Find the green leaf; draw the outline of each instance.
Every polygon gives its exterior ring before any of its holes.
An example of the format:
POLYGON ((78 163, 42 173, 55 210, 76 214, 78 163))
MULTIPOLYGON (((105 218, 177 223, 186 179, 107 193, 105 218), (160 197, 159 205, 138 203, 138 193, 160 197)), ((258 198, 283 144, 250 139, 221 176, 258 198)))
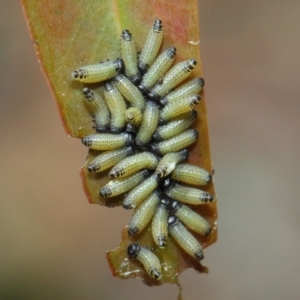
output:
MULTIPOLYGON (((196 77, 202 74, 199 50, 200 39, 199 34, 198 5, 196 0, 180 0, 176 1, 162 0, 141 1, 131 0, 39 0, 23 0, 23 6, 38 57, 59 109, 63 123, 67 132, 73 137, 80 138, 94 132, 92 120, 84 104, 82 93, 82 84, 71 80, 71 72, 80 66, 95 63, 100 60, 113 59, 120 56, 119 40, 122 29, 129 29, 134 35, 138 49, 140 50, 150 26, 155 19, 162 19, 164 27, 164 40, 162 49, 172 46, 177 47, 177 55, 176 62, 193 57, 198 61, 198 67, 192 76, 196 77)), ((170 238, 165 250, 155 250, 163 266, 163 280, 155 281, 146 274, 139 263, 133 260, 128 260, 126 250, 128 245, 137 240, 142 244, 154 247, 150 230, 148 227, 142 234, 134 238, 129 238, 126 229, 123 230, 121 244, 116 250, 108 252, 108 258, 113 274, 122 278, 139 277, 148 285, 157 285, 168 283, 177 282, 177 277, 184 269, 192 267, 201 272, 207 272, 206 268, 183 252, 170 238)), ((200 137, 196 145, 192 146, 189 162, 200 166, 212 172, 209 146, 205 102, 205 98, 203 93, 201 103, 197 109, 199 116, 195 127, 200 131, 200 137)), ((121 205, 121 197, 112 200, 99 197, 99 188, 108 182, 107 172, 95 175, 87 172, 86 167, 88 163, 98 152, 90 151, 86 162, 81 171, 83 185, 90 202, 108 206, 121 205)), ((215 242, 217 237, 217 217, 216 202, 195 208, 198 212, 208 220, 213 227, 213 231, 209 237, 196 237, 205 248, 215 242)), ((213 182, 205 190, 214 194, 213 182)))

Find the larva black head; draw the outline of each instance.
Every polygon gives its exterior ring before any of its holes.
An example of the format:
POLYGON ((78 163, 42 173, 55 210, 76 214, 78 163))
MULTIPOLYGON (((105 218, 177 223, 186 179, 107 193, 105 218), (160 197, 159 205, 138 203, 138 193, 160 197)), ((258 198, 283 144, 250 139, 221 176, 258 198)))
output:
POLYGON ((86 87, 84 88, 83 89, 83 93, 87 101, 88 99, 88 101, 94 99, 94 91, 86 87))
POLYGON ((137 140, 135 141, 136 147, 140 150, 145 151, 147 148, 147 144, 144 143, 139 140, 137 140))
POLYGON ((157 143, 154 143, 150 145, 151 152, 157 155, 162 155, 162 154, 159 149, 159 147, 157 143))
POLYGON ((156 93, 152 91, 151 90, 148 94, 148 96, 151 100, 156 102, 158 103, 161 97, 156 93))
POLYGON ((204 255, 202 250, 198 250, 198 251, 194 253, 194 255, 197 260, 201 260, 204 259, 204 255))
POLYGON ((102 133, 106 133, 110 130, 109 129, 108 125, 102 125, 96 124, 95 128, 97 132, 102 133))
POLYGON ((172 189, 175 184, 175 181, 174 180, 170 178, 166 178, 164 181, 164 185, 163 185, 165 193, 166 192, 171 189, 172 189))
POLYGON ((81 143, 88 147, 91 146, 92 141, 90 137, 89 136, 84 136, 86 137, 82 138, 81 142, 83 142, 81 143))
POLYGON ((119 73, 124 72, 124 63, 122 59, 121 58, 117 58, 113 63, 114 63, 114 66, 117 72, 119 73))
POLYGON ((162 141, 163 140, 161 136, 157 130, 153 135, 152 138, 153 141, 158 142, 162 141))
POLYGON ((171 203, 171 202, 168 198, 164 197, 164 198, 160 200, 160 206, 166 209, 169 209, 169 207, 171 203))
POLYGON ((141 92, 145 95, 146 95, 150 92, 149 91, 144 84, 139 84, 139 86, 138 87, 141 92))
POLYGON ((158 125, 161 126, 166 124, 169 122, 166 121, 160 117, 159 116, 158 125))
POLYGON ((209 174, 206 181, 207 184, 211 182, 212 180, 212 176, 213 175, 209 174))
POLYGON ((168 217, 168 227, 173 227, 177 226, 179 222, 177 217, 173 215, 172 215, 168 217))
POLYGON ((120 74, 119 74, 115 76, 114 79, 115 82, 122 82, 124 78, 124 75, 120 74))
POLYGON ((137 132, 138 128, 132 125, 131 123, 127 123, 125 131, 129 133, 133 133, 133 134, 137 132))
POLYGON ((160 99, 159 103, 161 104, 159 105, 166 106, 168 104, 168 100, 167 97, 163 97, 165 98, 160 99))
POLYGON ((87 167, 88 171, 92 173, 97 171, 98 169, 96 164, 93 163, 91 164, 87 167))
POLYGON ((199 135, 199 131, 196 129, 194 129, 193 132, 195 139, 197 139, 199 135))
POLYGON ((110 92, 110 91, 114 90, 114 87, 112 83, 107 82, 106 84, 105 82, 104 89, 106 92, 110 92))
POLYGON ((114 134, 117 134, 122 132, 123 131, 123 127, 117 127, 113 125, 110 125, 110 132, 114 134))
POLYGON ((138 68, 142 74, 144 74, 148 71, 149 67, 149 65, 144 63, 145 62, 139 61, 138 62, 138 68))
POLYGON ((187 159, 189 156, 189 151, 186 149, 184 149, 180 151, 180 154, 183 160, 187 159))
POLYGON ((101 197, 106 198, 110 196, 112 195, 110 194, 112 194, 110 189, 107 187, 103 187, 100 191, 99 193, 101 197))
POLYGON ((129 245, 127 249, 127 253, 130 258, 136 258, 141 250, 141 248, 139 244, 138 243, 134 243, 130 245, 129 245))
POLYGON ((126 29, 122 31, 122 35, 121 36, 123 40, 127 41, 131 41, 132 39, 132 35, 129 31, 129 30, 126 29))
POLYGON ((191 113, 192 114, 192 118, 195 118, 196 119, 198 115, 198 114, 196 110, 192 110, 191 113))
POLYGON ((199 86, 200 84, 201 88, 203 88, 205 84, 205 82, 203 78, 201 76, 199 79, 198 77, 199 86))
POLYGON ((170 205, 169 207, 170 211, 170 213, 175 214, 182 206, 182 204, 176 200, 173 200, 170 205))
POLYGON ((135 141, 135 140, 132 134, 126 132, 126 133, 123 134, 127 136, 127 138, 125 144, 125 146, 133 146, 135 141))
POLYGON ((151 172, 147 169, 145 169, 141 172, 144 172, 142 174, 144 178, 145 179, 149 177, 150 173, 151 172))
POLYGON ((131 82, 135 85, 138 85, 140 82, 142 78, 142 76, 139 71, 138 73, 132 76, 130 76, 128 77, 131 82))
POLYGON ((162 29, 162 21, 158 19, 154 21, 153 26, 153 30, 156 31, 161 31, 162 29))
POLYGON ((201 98, 201 96, 199 95, 195 95, 191 97, 191 102, 193 105, 194 106, 195 106, 200 102, 201 98))

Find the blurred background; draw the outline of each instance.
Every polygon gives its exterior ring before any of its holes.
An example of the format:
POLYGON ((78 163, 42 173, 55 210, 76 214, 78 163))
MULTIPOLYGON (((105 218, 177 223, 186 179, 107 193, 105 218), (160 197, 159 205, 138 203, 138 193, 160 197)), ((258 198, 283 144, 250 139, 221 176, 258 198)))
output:
MULTIPOLYGON (((299 57, 300 41, 299 0, 248 1, 200 0, 201 51, 206 93, 212 156, 215 170, 215 185, 219 200, 219 241, 206 251, 204 263, 211 270, 208 275, 197 274, 194 270, 187 270, 179 277, 184 289, 183 296, 185 300, 206 299, 299 299, 300 291, 300 204, 299 195, 300 161, 299 157, 300 149, 299 131, 300 127, 299 57)), ((176 299, 179 291, 175 285, 150 288, 138 280, 121 280, 112 276, 105 258, 105 252, 119 245, 120 235, 115 228, 121 228, 127 223, 130 213, 120 208, 114 210, 88 204, 82 189, 78 172, 85 159, 86 149, 79 140, 68 138, 34 52, 19 1, 2 0, 0 15, 0 66, 2 73, 0 84, 0 129, 2 141, 0 151, 0 188, 1 192, 0 225, 0 299, 139 299, 176 299)))

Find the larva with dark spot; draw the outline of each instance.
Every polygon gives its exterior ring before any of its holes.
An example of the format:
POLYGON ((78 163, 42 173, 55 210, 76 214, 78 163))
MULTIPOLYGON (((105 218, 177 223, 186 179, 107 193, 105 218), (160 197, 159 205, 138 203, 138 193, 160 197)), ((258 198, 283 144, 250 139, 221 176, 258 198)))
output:
POLYGON ((115 76, 122 71, 122 70, 124 66, 123 61, 119 58, 118 58, 114 61, 108 61, 96 64, 84 66, 74 71, 73 71, 71 75, 74 80, 77 80, 86 83, 94 83, 104 81, 109 79, 115 76))
POLYGON ((170 200, 166 198, 162 198, 160 202, 155 213, 152 221, 152 225, 151 230, 153 238, 155 242, 159 248, 165 248, 168 236, 168 211, 170 203, 170 200))
POLYGON ((163 52, 158 56, 145 75, 143 76, 142 81, 139 86, 139 89, 145 94, 149 93, 151 88, 159 81, 171 66, 173 64, 176 54, 176 48, 174 47, 170 47, 163 52))
POLYGON ((110 122, 110 115, 104 99, 101 96, 90 89, 85 87, 84 89, 83 87, 83 93, 84 95, 89 108, 94 118, 94 120, 96 124, 96 131, 101 133, 106 132, 108 131, 110 122))
POLYGON ((128 30, 124 30, 122 31, 121 40, 121 58, 123 59, 125 67, 125 73, 126 75, 129 79, 131 81, 135 84, 139 83, 141 79, 141 75, 137 65, 137 53, 135 43, 133 38, 131 34, 128 30))
POLYGON ((120 92, 123 96, 130 104, 130 105, 139 109, 143 112, 145 108, 146 104, 146 101, 144 97, 140 91, 128 78, 121 74, 118 74, 114 79, 114 83, 120 92))
POLYGON ((175 136, 181 133, 185 130, 189 128, 195 121, 197 117, 197 111, 193 110, 192 110, 173 119, 165 125, 158 126, 152 138, 154 141, 159 142, 163 140, 166 140, 175 136))
POLYGON ((171 202, 170 209, 170 213, 174 214, 181 222, 185 224, 185 226, 197 233, 201 235, 205 236, 209 235, 211 231, 211 227, 209 223, 201 216, 189 207, 186 205, 175 200, 171 202))
POLYGON ((110 131, 113 133, 117 133, 121 132, 124 128, 126 124, 125 113, 126 109, 127 109, 125 101, 120 93, 116 87, 111 83, 106 83, 104 86, 104 96, 111 116, 110 131))
POLYGON ((124 159, 115 165, 111 170, 109 174, 110 178, 117 178, 131 175, 142 169, 155 169, 158 163, 158 161, 157 157, 153 154, 149 152, 143 152, 128 157, 124 159))
POLYGON ((160 20, 155 20, 150 30, 149 31, 144 44, 140 55, 138 61, 138 67, 142 74, 146 73, 149 67, 150 66, 151 66, 155 59, 161 46, 163 38, 163 34, 162 21, 160 20))
POLYGON ((199 77, 201 78, 195 78, 182 85, 176 89, 167 94, 165 97, 160 100, 160 104, 164 106, 173 101, 182 98, 192 95, 199 94, 204 86, 205 83, 203 78, 199 77))
POLYGON ((130 146, 133 145, 134 140, 131 134, 127 133, 124 132, 119 134, 101 133, 88 135, 83 138, 82 141, 83 144, 91 149, 96 150, 112 150, 122 148, 126 146, 130 146))
POLYGON ((189 129, 176 136, 164 141, 157 143, 155 143, 151 144, 151 148, 153 152, 159 155, 163 155, 169 152, 174 152, 179 151, 185 148, 186 148, 196 141, 198 137, 198 130, 194 129, 189 129))
POLYGON ((104 186, 101 188, 100 192, 100 196, 106 198, 110 197, 114 197, 129 191, 133 188, 139 184, 148 177, 150 173, 149 172, 148 170, 143 170, 139 172, 127 177, 115 179, 110 181, 104 186))
POLYGON ((199 103, 201 99, 202 98, 198 95, 194 95, 181 99, 182 98, 173 101, 165 106, 160 112, 160 116, 159 120, 161 124, 172 119, 187 112, 192 111, 199 103))
POLYGON ((131 107, 125 111, 125 116, 127 124, 126 131, 129 132, 136 132, 142 121, 143 116, 141 110, 135 107, 131 107))
POLYGON ((157 105, 153 102, 152 101, 148 101, 146 105, 146 108, 143 114, 143 117, 142 122, 138 130, 136 137, 136 144, 138 148, 144 149, 146 145, 150 142, 152 136, 157 128, 157 126, 159 118, 159 109, 157 105))
POLYGON ((156 168, 155 172, 158 176, 160 178, 164 177, 170 174, 175 168, 178 163, 188 158, 189 157, 189 153, 187 149, 177 152, 172 152, 165 154, 159 162, 156 168))
POLYGON ((173 172, 172 171, 171 177, 172 179, 186 183, 193 185, 205 185, 209 184, 212 180, 212 176, 205 170, 204 169, 194 165, 186 164, 178 164, 173 172))
POLYGON ((91 161, 87 168, 89 172, 93 172, 93 173, 97 172, 101 172, 113 166, 126 157, 134 154, 134 150, 132 146, 131 146, 120 149, 103 152, 91 161))
POLYGON ((151 90, 149 94, 148 95, 152 100, 157 102, 163 97, 170 91, 184 80, 189 76, 191 72, 195 67, 197 63, 195 59, 191 59, 179 63, 172 67, 165 75, 162 80, 162 83, 156 84, 151 90))
POLYGON ((161 194, 157 189, 153 193, 136 208, 132 216, 128 226, 128 234, 132 236, 132 235, 136 235, 143 231, 146 226, 148 225, 152 218, 156 210, 160 200, 161 194))
POLYGON ((130 191, 125 197, 123 203, 123 207, 126 209, 132 209, 139 205, 142 201, 146 199, 158 186, 158 183, 159 179, 156 174, 152 174, 152 175, 137 186, 130 191))
POLYGON ((168 221, 168 226, 169 232, 170 234, 182 249, 191 256, 198 260, 203 260, 204 256, 202 248, 200 244, 196 239, 186 228, 178 219, 177 217, 172 215, 173 216, 169 216, 168 221))
POLYGON ((164 185, 164 190, 165 194, 174 199, 187 204, 196 205, 201 205, 214 201, 214 196, 206 192, 195 188, 183 186, 175 182, 171 179, 170 180, 169 178, 165 180, 164 185))
POLYGON ((161 273, 161 265, 159 260, 155 254, 154 254, 148 249, 139 245, 138 243, 137 243, 129 245, 127 251, 128 255, 130 258, 134 258, 138 260, 144 267, 146 271, 150 276, 156 280, 160 280, 162 276, 161 273))

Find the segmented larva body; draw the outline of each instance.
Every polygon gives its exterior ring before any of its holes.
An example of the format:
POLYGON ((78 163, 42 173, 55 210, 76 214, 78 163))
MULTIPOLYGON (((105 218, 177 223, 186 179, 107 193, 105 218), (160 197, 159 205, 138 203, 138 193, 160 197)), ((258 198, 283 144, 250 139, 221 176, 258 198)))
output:
POLYGON ((155 242, 159 248, 165 248, 168 236, 168 211, 170 203, 170 200, 166 198, 162 198, 157 208, 153 218, 152 225, 151 229, 153 238, 155 242))
POLYGON ((137 133, 136 138, 136 144, 139 148, 143 149, 150 141, 154 133, 157 128, 159 117, 159 109, 157 105, 153 102, 152 101, 148 101, 146 105, 146 108, 143 114, 143 118, 140 126, 137 133))
POLYGON ((149 67, 154 61, 158 53, 162 43, 163 38, 163 34, 162 21, 160 20, 155 20, 153 24, 153 25, 149 31, 144 44, 140 55, 138 61, 138 67, 142 74, 146 73, 149 67))
POLYGON ((141 79, 141 75, 137 65, 137 53, 135 43, 133 38, 131 34, 128 30, 124 30, 122 31, 121 40, 121 58, 123 59, 125 67, 125 73, 126 75, 129 79, 131 81, 135 84, 139 83, 141 79))
POLYGON ((197 233, 201 235, 205 236, 209 235, 211 231, 211 227, 209 223, 201 216, 189 207, 186 205, 175 200, 171 202, 170 209, 170 213, 174 214, 181 222, 185 224, 185 226, 197 233))
POLYGON ((100 196, 105 198, 118 196, 126 192, 127 192, 139 184, 150 175, 148 170, 143 170, 141 171, 136 173, 130 176, 122 178, 115 179, 110 181, 104 186, 101 188, 100 192, 100 196))
POLYGON ((201 98, 199 95, 193 95, 182 99, 178 99, 173 101, 165 106, 160 112, 160 123, 162 123, 170 120, 176 117, 185 113, 193 110, 196 106, 200 102, 201 98))
POLYGON ((163 155, 169 152, 174 152, 179 151, 185 148, 186 148, 196 141, 198 137, 198 130, 194 129, 189 129, 174 137, 164 141, 157 143, 153 143, 151 146, 152 151, 157 154, 159 155, 163 155))
POLYGON ((143 112, 145 108, 146 104, 146 101, 144 97, 140 91, 128 78, 121 74, 118 74, 114 79, 114 83, 120 92, 123 96, 130 104, 130 105, 139 109, 143 112))
POLYGON ((131 235, 136 235, 143 231, 146 226, 148 225, 152 218, 158 206, 160 199, 161 193, 160 193, 156 190, 135 209, 128 226, 128 234, 131 235))
POLYGON ((185 130, 189 128, 195 121, 197 117, 197 111, 193 110, 192 110, 173 119, 165 125, 158 126, 152 138, 155 142, 160 142, 160 141, 169 139, 181 133, 185 130))
POLYGON ((161 265, 159 260, 155 254, 153 253, 148 249, 144 247, 143 247, 136 243, 137 244, 132 244, 128 246, 127 252, 129 257, 137 259, 144 267, 146 271, 150 276, 156 280, 160 280, 162 276, 161 273, 161 265))
POLYGON ((175 168, 178 163, 188 158, 189 157, 189 153, 187 149, 177 152, 172 152, 165 154, 159 162, 156 168, 155 173, 161 178, 166 176, 170 174, 175 168))
POLYGON ((83 93, 84 95, 89 108, 94 118, 94 120, 96 124, 96 131, 102 133, 107 132, 109 128, 110 120, 110 115, 104 99, 98 94, 96 93, 92 90, 88 88, 83 88, 83 93))
POLYGON ((173 63, 176 55, 176 48, 174 47, 170 47, 163 52, 158 56, 145 75, 143 76, 142 81, 139 86, 139 88, 144 94, 149 93, 151 88, 160 80, 173 63))
POLYGON ((101 172, 113 166, 126 157, 134 154, 134 150, 132 146, 131 146, 120 149, 114 150, 113 150, 102 153, 92 160, 89 164, 87 168, 89 172, 93 172, 93 173, 97 172, 101 172))
POLYGON ((127 124, 126 131, 131 132, 136 132, 142 121, 143 117, 141 110, 135 107, 131 107, 125 111, 125 116, 127 124))
POLYGON ((198 260, 203 260, 204 256, 202 248, 200 244, 196 239, 186 228, 178 219, 176 216, 169 216, 168 221, 168 227, 170 235, 171 235, 181 248, 191 256, 198 260))
POLYGON ((132 209, 139 205, 142 201, 148 197, 158 186, 158 183, 159 179, 156 174, 152 174, 152 175, 137 186, 130 191, 125 197, 123 203, 123 207, 126 209, 132 209))
POLYGON ((109 61, 103 62, 96 64, 84 66, 74 71, 73 71, 71 75, 74 80, 77 80, 86 83, 94 83, 104 81, 110 79, 115 76, 120 72, 122 71, 123 67, 124 67, 123 62, 120 58, 118 58, 114 61, 109 61))
POLYGON ((104 133, 94 134, 88 135, 83 138, 82 141, 83 144, 91 149, 96 150, 112 150, 121 148, 132 145, 134 141, 132 135, 128 133, 124 132, 123 133, 117 134, 104 133))
POLYGON ((182 85, 176 89, 167 94, 165 97, 160 100, 160 104, 164 106, 173 101, 182 98, 184 98, 191 95, 199 94, 204 86, 205 83, 203 78, 199 77, 201 78, 195 78, 182 85))
POLYGON ((205 185, 209 184, 212 180, 212 176, 205 170, 204 169, 194 165, 186 164, 178 164, 173 172, 172 171, 171 177, 172 179, 186 183, 193 185, 205 185))
POLYGON ((113 133, 120 133, 124 128, 126 124, 125 113, 125 112, 127 108, 125 101, 121 94, 115 86, 111 83, 106 83, 104 86, 104 96, 111 116, 110 131, 113 133))
POLYGON ((142 169, 155 169, 158 163, 158 161, 157 157, 153 154, 149 152, 143 152, 128 157, 124 159, 115 165, 111 170, 109 174, 110 178, 116 178, 121 177, 128 176, 142 169))
POLYGON ((187 204, 196 205, 201 205, 214 201, 214 199, 213 195, 201 190, 189 187, 183 186, 174 182, 172 179, 166 179, 164 185, 165 189, 164 190, 165 194, 167 195, 171 198, 187 204))
POLYGON ((162 83, 156 84, 151 90, 149 94, 148 95, 153 101, 157 101, 157 102, 163 97, 170 91, 184 80, 189 76, 191 72, 195 67, 197 63, 195 59, 191 59, 179 63, 174 66, 166 73, 162 79, 162 83))

